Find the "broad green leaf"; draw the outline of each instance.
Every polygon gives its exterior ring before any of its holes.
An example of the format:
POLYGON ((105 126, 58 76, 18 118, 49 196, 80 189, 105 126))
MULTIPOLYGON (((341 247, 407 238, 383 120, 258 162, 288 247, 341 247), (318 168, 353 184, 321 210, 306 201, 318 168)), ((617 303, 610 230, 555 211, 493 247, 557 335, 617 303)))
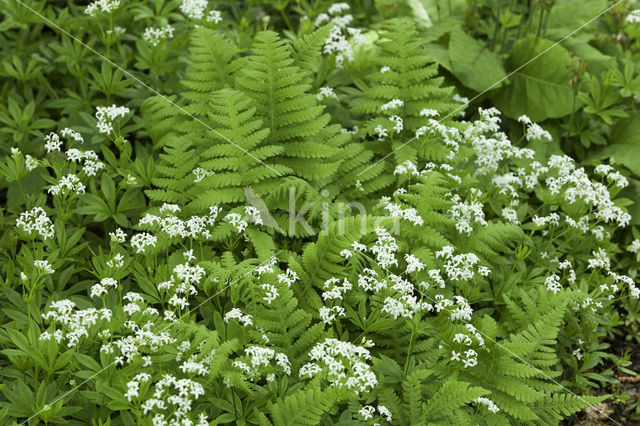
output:
POLYGON ((515 44, 507 63, 507 71, 515 73, 510 77, 512 83, 500 89, 492 99, 498 108, 506 115, 513 118, 526 114, 534 121, 543 121, 549 118, 563 117, 571 113, 573 96, 568 84, 571 77, 567 66, 571 61, 568 51, 563 47, 548 40, 541 39, 529 34, 527 38, 520 40, 515 44))
POLYGON ((614 126, 610 143, 601 150, 591 155, 589 159, 597 159, 612 158, 618 163, 628 167, 636 176, 640 176, 640 113, 636 112, 626 119, 621 120, 614 126))
POLYGON ((479 92, 500 87, 504 83, 500 82, 506 77, 502 62, 498 56, 487 48, 483 42, 476 40, 461 30, 456 30, 451 33, 449 45, 449 57, 451 64, 453 74, 467 87, 475 90, 479 92))
MULTIPOLYGON (((545 36, 554 40, 558 40, 566 36, 595 18, 608 7, 606 0, 557 0, 553 6, 550 13, 545 36)), ((597 22, 594 19, 593 23, 597 22)))

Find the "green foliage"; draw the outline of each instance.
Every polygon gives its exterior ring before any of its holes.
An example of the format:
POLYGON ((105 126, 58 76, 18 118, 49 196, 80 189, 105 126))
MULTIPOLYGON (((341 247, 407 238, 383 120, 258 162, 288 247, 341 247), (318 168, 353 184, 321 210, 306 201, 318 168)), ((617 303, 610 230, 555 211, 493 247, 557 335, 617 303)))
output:
POLYGON ((21 2, 0 0, 4 13, 0 26, 0 120, 5 141, 0 149, 0 424, 151 424, 555 424, 582 419, 582 410, 609 399, 604 386, 637 413, 637 403, 621 392, 621 375, 635 375, 631 354, 638 342, 640 233, 628 224, 639 223, 635 103, 640 95, 637 61, 640 30, 624 4, 587 26, 578 37, 562 38, 607 6, 602 0, 542 2, 460 1, 264 2, 108 1, 82 6, 69 2, 21 2))

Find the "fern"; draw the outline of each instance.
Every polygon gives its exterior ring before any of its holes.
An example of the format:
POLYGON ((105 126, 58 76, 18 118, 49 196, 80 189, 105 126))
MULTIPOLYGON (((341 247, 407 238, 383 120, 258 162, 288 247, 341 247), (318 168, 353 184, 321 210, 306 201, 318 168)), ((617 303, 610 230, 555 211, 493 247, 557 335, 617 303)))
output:
POLYGON ((377 67, 376 71, 367 75, 368 86, 362 93, 359 100, 352 109, 355 114, 377 116, 361 123, 362 132, 368 135, 374 135, 374 127, 381 126, 390 130, 390 123, 387 116, 381 116, 381 106, 395 99, 399 99, 404 105, 393 112, 403 120, 404 126, 401 135, 393 138, 393 143, 387 148, 394 152, 396 165, 409 160, 416 163, 418 159, 443 159, 448 150, 440 149, 432 141, 420 139, 406 145, 404 143, 414 138, 413 131, 425 124, 426 119, 418 115, 423 108, 435 109, 443 118, 456 108, 451 99, 452 87, 442 87, 443 77, 436 77, 437 65, 431 61, 420 45, 419 38, 413 21, 408 19, 393 19, 383 22, 380 38, 376 43, 378 50, 372 61, 377 67), (388 71, 381 69, 388 66, 388 71))

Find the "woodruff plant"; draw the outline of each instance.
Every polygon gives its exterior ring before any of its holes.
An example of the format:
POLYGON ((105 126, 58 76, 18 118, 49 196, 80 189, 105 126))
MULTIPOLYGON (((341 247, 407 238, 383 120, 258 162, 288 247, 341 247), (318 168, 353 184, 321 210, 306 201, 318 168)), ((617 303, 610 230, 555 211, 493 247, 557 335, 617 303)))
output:
MULTIPOLYGON (((395 55, 390 42, 413 33, 410 21, 393 21, 384 26, 373 53, 378 58, 352 111, 363 132, 347 131, 331 117, 312 82, 325 58, 320 52, 348 27, 342 4, 328 11, 334 22, 287 44, 273 31, 258 32, 247 55, 220 32, 203 28, 193 30, 189 70, 176 100, 192 117, 154 97, 138 111, 116 105, 97 107, 93 129, 52 131, 41 141, 40 155, 26 156, 16 149, 0 167, 2 175, 18 184, 32 173, 42 176, 42 194, 24 194, 24 203, 11 211, 3 237, 2 353, 2 420, 139 424, 311 424, 344 422, 406 424, 450 423, 457 424, 554 423, 607 397, 576 395, 611 378, 587 371, 605 361, 601 350, 622 306, 640 297, 634 278, 616 267, 616 230, 629 224, 628 201, 616 196, 629 182, 609 164, 586 170, 564 155, 548 155, 533 148, 555 143, 542 127, 522 116, 522 137, 515 141, 502 130, 498 109, 478 109, 478 119, 438 121, 456 109, 452 90, 443 87, 418 45, 404 45, 395 55), (323 223, 317 234, 283 226, 302 210, 308 212, 310 225, 323 223), (367 207, 357 213, 338 210, 343 201, 367 207), (153 141, 149 150, 136 147, 138 132, 153 141), (99 152, 84 147, 89 133, 101 144, 99 152), (429 89, 434 96, 413 93, 416 87, 429 89)), ((182 2, 181 12, 202 23, 207 2, 182 2)), ((98 2, 88 11, 109 14, 118 2, 98 2)), ((350 55, 336 63, 348 67, 350 55)))

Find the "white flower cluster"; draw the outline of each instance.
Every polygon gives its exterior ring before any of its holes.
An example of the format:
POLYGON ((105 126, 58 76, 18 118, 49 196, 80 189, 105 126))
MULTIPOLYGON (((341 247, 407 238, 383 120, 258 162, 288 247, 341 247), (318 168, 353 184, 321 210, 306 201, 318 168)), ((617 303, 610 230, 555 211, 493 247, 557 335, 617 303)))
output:
POLYGON ((625 21, 630 24, 633 24, 640 23, 640 9, 635 9, 637 10, 630 11, 628 15, 626 16, 625 21))
POLYGON ((321 101, 326 98, 333 98, 337 100, 338 98, 333 89, 334 88, 328 87, 321 87, 316 97, 318 101, 321 101))
POLYGON ((607 271, 609 271, 611 267, 610 260, 606 252, 603 248, 600 248, 592 252, 593 258, 588 260, 588 268, 591 269, 598 268, 602 268, 607 271))
POLYGON ((425 266, 417 257, 411 254, 405 254, 405 261, 407 262, 406 273, 409 274, 417 271, 421 271, 425 266))
POLYGON ((382 125, 377 125, 374 131, 376 133, 378 140, 381 140, 387 137, 388 135, 388 130, 382 127, 382 125))
POLYGON ((468 349, 467 351, 461 352, 452 351, 451 361, 462 361, 464 368, 473 367, 477 365, 477 352, 472 349, 468 349), (464 358, 460 359, 463 354, 464 358))
POLYGON ((107 107, 97 107, 96 110, 95 116, 97 120, 97 128, 100 133, 109 134, 113 131, 113 121, 119 118, 123 118, 126 114, 130 113, 130 109, 126 107, 122 106, 118 106, 114 105, 107 107))
POLYGON ((260 286, 264 291, 265 289, 265 297, 263 298, 269 305, 276 299, 279 294, 278 289, 274 286, 270 284, 263 284, 260 286))
POLYGON ((459 233, 465 233, 469 236, 474 229, 471 223, 476 223, 486 227, 488 224, 485 219, 483 208, 483 204, 477 200, 483 195, 480 190, 475 188, 471 188, 471 196, 466 201, 461 201, 461 197, 457 194, 455 194, 451 197, 451 201, 455 203, 450 209, 449 213, 454 221, 456 221, 455 227, 459 233))
POLYGON ((404 127, 403 121, 402 118, 396 115, 389 116, 389 120, 393 122, 394 124, 393 128, 396 132, 398 134, 403 131, 404 127))
POLYGON ((551 142, 552 138, 551 134, 536 123, 533 123, 529 117, 525 115, 523 115, 518 118, 518 121, 524 123, 526 126, 526 137, 527 141, 536 140, 546 140, 547 142, 551 142))
POLYGON ((319 315, 323 322, 328 325, 332 323, 336 320, 341 317, 346 317, 346 312, 344 308, 340 306, 334 306, 330 308, 325 306, 319 309, 319 315))
POLYGON ((206 21, 209 22, 213 22, 217 24, 222 21, 222 16, 220 11, 216 10, 210 10, 207 14, 206 21))
POLYGON ((324 282, 323 287, 326 290, 322 293, 322 297, 324 301, 337 299, 343 299, 343 295, 348 291, 352 289, 352 285, 348 279, 344 278, 341 283, 339 278, 332 277, 324 282))
POLYGON ((40 273, 47 274, 53 274, 55 271, 52 267, 48 260, 35 260, 34 263, 34 267, 39 270, 40 273))
POLYGON ((399 204, 395 203, 391 203, 387 197, 383 197, 382 202, 387 204, 384 205, 384 209, 389 212, 389 217, 397 217, 410 222, 415 226, 423 225, 424 222, 422 218, 417 212, 416 208, 411 208, 403 209, 399 204))
POLYGON ((444 246, 441 250, 436 252, 436 259, 441 257, 446 260, 442 268, 443 268, 448 279, 453 281, 470 280, 475 277, 476 272, 480 275, 486 277, 490 272, 489 268, 481 266, 478 266, 474 272, 474 268, 479 262, 478 256, 472 253, 453 255, 454 249, 452 246, 444 246))
MULTIPOLYGON (((366 421, 372 418, 375 411, 375 408, 372 406, 366 405, 358 412, 364 421, 366 421)), ((392 422, 392 417, 391 413, 385 406, 379 405, 377 407, 380 416, 384 416, 387 422, 392 422)))
MULTIPOLYGON (((432 137, 439 136, 446 146, 450 148, 450 151, 447 157, 450 160, 454 158, 457 153, 462 142, 462 136, 457 128, 444 125, 435 119, 429 118, 426 126, 423 126, 416 130, 416 138, 420 137, 428 132, 432 137)), ((427 117, 431 115, 438 114, 436 110, 424 109, 420 113, 420 115, 427 117)))
POLYGON ((206 170, 206 169, 199 167, 195 169, 192 172, 195 176, 194 182, 196 183, 201 181, 205 178, 207 177, 215 174, 214 172, 206 170))
MULTIPOLYGON (((198 294, 195 284, 199 284, 205 275, 205 269, 198 265, 190 265, 188 261, 183 264, 178 264, 173 268, 173 272, 169 280, 162 282, 157 285, 158 290, 162 292, 169 298, 168 304, 182 310, 188 306, 188 297, 198 294)), ((191 256, 190 251, 185 254, 191 256)))
POLYGON ((398 174, 401 175, 406 174, 410 174, 414 176, 421 176, 422 172, 418 171, 418 170, 415 164, 413 164, 410 160, 406 160, 405 162, 397 166, 394 170, 394 175, 398 174))
POLYGON ((475 164, 476 168, 475 175, 488 175, 495 174, 503 160, 514 158, 518 159, 523 158, 533 159, 534 151, 530 149, 514 147, 505 133, 500 131, 500 113, 496 108, 491 108, 486 110, 479 108, 478 111, 482 119, 472 122, 466 129, 463 135, 465 140, 469 142, 475 152, 476 156, 475 164))
POLYGON ((397 99, 392 99, 392 100, 387 103, 386 103, 381 106, 381 110, 382 112, 386 112, 391 109, 401 108, 404 104, 403 100, 397 99))
MULTIPOLYGON (((461 361, 465 368, 472 367, 477 365, 477 353, 472 349, 468 349, 464 352, 461 348, 460 352, 453 350, 451 360, 454 361, 461 361), (464 353, 464 358, 460 358, 464 353)), ((453 342, 459 344, 460 346, 469 348, 473 342, 470 336, 464 333, 456 333, 453 338, 453 342)), ((478 346, 484 346, 484 340, 473 325, 467 323, 465 326, 467 329, 478 342, 478 346)))
POLYGON ((160 210, 161 216, 153 215, 148 213, 140 219, 138 226, 160 231, 165 234, 170 238, 176 237, 198 239, 207 239, 211 238, 211 232, 208 227, 215 225, 217 217, 221 210, 218 206, 209 207, 209 215, 203 216, 192 216, 186 220, 180 219, 176 214, 180 212, 179 206, 171 204, 164 203, 160 210))
POLYGON ((66 151, 66 155, 68 160, 74 162, 78 162, 83 161, 83 166, 82 171, 88 176, 95 176, 97 171, 102 169, 106 166, 99 159, 98 155, 92 150, 83 151, 73 148, 66 151))
POLYGON ((353 20, 353 16, 349 14, 340 16, 343 12, 349 10, 350 6, 346 3, 335 3, 329 8, 328 13, 322 13, 318 15, 315 22, 315 26, 317 27, 327 22, 333 24, 329 35, 324 44, 323 51, 326 54, 330 54, 335 53, 336 65, 339 68, 343 68, 345 59, 350 62, 354 59, 354 52, 353 47, 346 37, 351 34, 354 43, 360 46, 366 43, 366 39, 361 35, 361 30, 348 26, 353 20))
POLYGON ((81 194, 85 193, 85 186, 75 174, 69 174, 64 176, 59 180, 58 184, 51 186, 48 190, 49 194, 57 195, 61 194, 63 196, 70 194, 81 194))
POLYGON ((204 12, 208 5, 208 0, 182 0, 180 7, 180 11, 186 16, 191 19, 196 20, 201 20, 204 16, 204 12))
POLYGON ((598 174, 603 175, 610 181, 612 181, 616 186, 620 188, 624 188, 628 186, 629 182, 628 182, 627 178, 620 174, 620 172, 615 170, 613 167, 609 165, 602 164, 597 166, 596 166, 594 171, 598 174))
MULTIPOLYGON (((26 167, 28 171, 31 171, 39 166, 39 161, 31 156, 32 155, 27 154, 25 157, 25 167, 26 167)), ((12 147, 11 150, 12 156, 15 160, 16 159, 18 158, 18 154, 22 154, 20 150, 16 147, 12 147)))
POLYGON ((103 279, 98 283, 94 284, 91 288, 90 295, 92 297, 100 297, 104 294, 108 294, 108 288, 110 287, 115 289, 119 286, 116 280, 108 277, 103 279))
POLYGON ((173 38, 174 29, 171 25, 167 25, 163 27, 147 27, 144 32, 143 37, 145 41, 153 46, 157 46, 162 40, 173 38))
POLYGON ((600 183, 591 181, 584 170, 584 168, 575 168, 574 161, 570 157, 553 155, 549 161, 549 169, 557 172, 557 176, 550 176, 546 178, 546 183, 552 194, 559 194, 561 190, 564 190, 564 198, 570 205, 580 199, 592 208, 595 219, 602 220, 606 223, 615 222, 621 227, 628 225, 632 217, 619 207, 615 205, 606 186, 600 183))
MULTIPOLYGON (((175 343, 175 339, 171 337, 167 331, 163 331, 156 333, 151 329, 156 326, 153 321, 148 320, 140 326, 136 321, 130 319, 124 322, 124 327, 134 334, 127 334, 111 341, 110 334, 108 329, 103 330, 101 337, 106 340, 102 345, 100 351, 112 355, 117 347, 119 353, 114 360, 114 365, 120 365, 129 364, 135 359, 139 357, 145 361, 146 366, 150 365, 150 358, 142 355, 144 352, 157 353, 161 346, 175 343)), ((143 317, 152 317, 157 320, 158 312, 155 308, 148 307, 141 311, 143 317)), ((133 300, 139 303, 143 303, 140 298, 130 297, 126 300, 133 300)))
POLYGON ((386 297, 381 311, 390 314, 395 320, 399 317, 411 318, 420 312, 433 310, 433 306, 429 303, 420 301, 414 296, 415 290, 415 286, 411 283, 394 274, 390 274, 390 278, 393 283, 391 288, 397 292, 392 296, 386 297))
POLYGON ((103 321, 110 322, 112 315, 112 311, 106 308, 100 309, 90 308, 82 310, 77 310, 75 303, 66 299, 51 303, 48 312, 42 314, 42 317, 47 321, 51 322, 54 328, 54 332, 46 331, 42 332, 40 336, 40 340, 50 340, 53 336, 59 344, 66 339, 67 347, 75 347, 82 337, 88 337, 90 329, 103 321), (62 327, 55 329, 58 324, 62 327))
POLYGON ((255 267, 255 272, 260 276, 261 276, 267 273, 273 273, 274 271, 273 267, 277 264, 278 260, 276 256, 272 257, 262 265, 256 268, 255 267))
POLYGON ((479 404, 483 404, 487 406, 487 409, 493 413, 496 413, 500 411, 499 407, 491 400, 487 398, 481 397, 478 398, 474 401, 479 404))
POLYGON ((194 422, 189 415, 192 410, 193 401, 197 400, 201 396, 205 395, 205 389, 201 384, 191 379, 187 378, 178 379, 174 376, 170 374, 164 374, 160 380, 156 382, 153 396, 142 403, 141 407, 145 416, 149 413, 153 413, 152 422, 154 426, 167 425, 191 425, 204 426, 209 425, 206 414, 202 412, 198 417, 198 423, 194 422))
POLYGON ((84 12, 90 16, 95 16, 99 12, 107 13, 111 13, 120 6, 120 0, 96 0, 92 3, 90 3, 86 8, 84 12))
POLYGON ((631 244, 627 247, 627 250, 632 253, 638 253, 638 252, 640 249, 640 239, 634 239, 631 244))
POLYGON ((233 365, 242 370, 253 380, 257 380, 266 372, 270 370, 271 361, 275 360, 277 366, 281 368, 285 375, 291 375, 291 365, 287 356, 282 353, 276 353, 273 349, 259 346, 252 346, 245 349, 245 361, 239 360, 234 361, 233 365))
POLYGON ((121 228, 117 228, 115 232, 111 232, 109 233, 112 242, 121 244, 125 242, 127 237, 125 233, 121 228))
POLYGON ((387 230, 379 226, 375 231, 378 238, 375 243, 369 250, 376 255, 376 259, 379 267, 383 269, 387 269, 392 265, 398 266, 398 261, 394 255, 398 248, 396 241, 387 230))
POLYGON ((368 349, 346 342, 331 338, 326 338, 324 342, 317 344, 309 353, 311 360, 316 362, 307 363, 299 369, 299 377, 312 377, 322 373, 332 386, 341 388, 344 386, 358 394, 373 389, 378 382, 375 374, 364 360, 370 360, 371 356, 368 349))
POLYGON ((132 236, 130 242, 132 248, 136 249, 136 253, 145 253, 148 246, 149 247, 155 247, 157 241, 157 237, 145 232, 143 232, 132 236))
POLYGON ((224 321, 228 323, 230 319, 238 319, 238 321, 242 323, 242 326, 253 325, 252 316, 247 314, 247 315, 243 314, 239 308, 233 308, 232 310, 226 313, 224 317, 224 321))
POLYGON ((553 292, 554 294, 562 290, 563 287, 560 283, 560 278, 557 274, 553 274, 545 278, 545 285, 549 291, 553 292))
POLYGON ((25 232, 30 235, 35 231, 44 240, 45 240, 54 236, 54 231, 53 224, 42 207, 36 207, 31 210, 21 213, 19 217, 16 221, 16 226, 23 230, 25 232))

